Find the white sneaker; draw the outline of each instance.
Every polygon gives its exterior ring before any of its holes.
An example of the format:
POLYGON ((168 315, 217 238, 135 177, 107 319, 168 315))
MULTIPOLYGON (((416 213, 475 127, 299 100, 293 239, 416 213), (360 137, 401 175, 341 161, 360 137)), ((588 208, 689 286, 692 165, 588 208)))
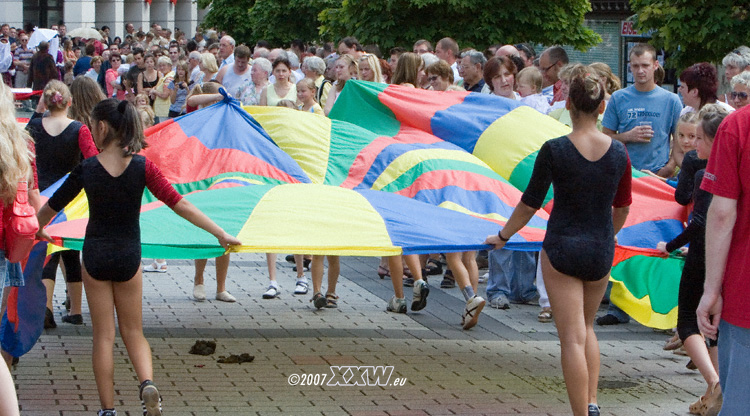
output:
POLYGON ((270 285, 267 290, 267 291, 263 293, 262 298, 265 299, 273 299, 277 297, 280 291, 280 288, 276 286, 272 285, 270 285))
POLYGON ((206 295, 205 286, 202 284, 197 284, 199 285, 194 285, 193 296, 194 299, 201 302, 206 300, 206 295))
POLYGON ((486 302, 483 298, 476 295, 470 299, 466 302, 466 306, 462 315, 462 325, 464 330, 467 330, 473 327, 477 324, 479 316, 486 302))
POLYGON ((154 261, 150 264, 146 266, 143 267, 143 272, 149 272, 166 273, 167 271, 167 262, 165 261, 162 263, 154 261))
POLYGON ((303 295, 308 293, 308 281, 306 280, 297 280, 294 292, 294 295, 303 295))
POLYGON ((429 293, 429 287, 425 281, 422 279, 420 280, 416 280, 413 289, 413 299, 411 307, 412 311, 417 311, 421 310, 425 308, 426 304, 427 297, 429 293))
POLYGON ((226 290, 221 292, 216 293, 216 300, 222 301, 225 302, 236 302, 236 298, 227 291, 226 290))

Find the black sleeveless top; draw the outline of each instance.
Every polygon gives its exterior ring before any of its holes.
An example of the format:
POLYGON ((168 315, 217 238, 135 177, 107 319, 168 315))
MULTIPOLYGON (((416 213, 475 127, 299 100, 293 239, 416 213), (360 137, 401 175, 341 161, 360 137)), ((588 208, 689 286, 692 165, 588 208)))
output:
POLYGON ((56 136, 49 135, 42 125, 43 118, 35 118, 30 120, 26 128, 34 139, 36 148, 36 158, 39 180, 39 189, 44 190, 74 169, 82 161, 82 154, 79 145, 79 132, 83 124, 77 121, 71 122, 61 133, 56 136))

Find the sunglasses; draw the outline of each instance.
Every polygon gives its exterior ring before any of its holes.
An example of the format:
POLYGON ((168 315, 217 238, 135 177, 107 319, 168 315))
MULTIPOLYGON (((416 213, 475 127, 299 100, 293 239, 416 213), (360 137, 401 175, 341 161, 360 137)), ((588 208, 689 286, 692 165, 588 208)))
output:
POLYGON ((748 93, 744 92, 731 92, 730 95, 733 98, 731 99, 735 99, 739 98, 741 100, 747 100, 748 98, 748 93))

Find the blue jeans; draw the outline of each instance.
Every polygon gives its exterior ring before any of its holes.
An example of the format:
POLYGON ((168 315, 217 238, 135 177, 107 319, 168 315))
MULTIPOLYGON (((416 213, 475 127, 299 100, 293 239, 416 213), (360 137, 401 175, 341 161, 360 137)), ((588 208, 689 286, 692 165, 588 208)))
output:
POLYGON ((24 286, 25 283, 22 269, 20 263, 11 263, 6 259, 4 250, 0 250, 0 276, 3 276, 4 283, 3 287, 14 286, 24 286))
POLYGON ((750 398, 750 353, 750 329, 736 326, 721 319, 719 327, 718 353, 719 357, 719 374, 723 397, 723 404, 719 416, 734 416, 747 415, 750 398))
POLYGON ((491 300, 500 295, 505 295, 510 301, 522 303, 533 300, 538 294, 534 283, 536 275, 536 252, 522 251, 517 251, 503 249, 489 251, 489 277, 486 289, 487 299, 491 300))
POLYGON ((608 283, 604 298, 610 301, 606 314, 614 315, 622 323, 626 323, 630 321, 630 318, 628 314, 618 307, 611 302, 610 298, 610 294, 613 284, 610 280, 608 283))

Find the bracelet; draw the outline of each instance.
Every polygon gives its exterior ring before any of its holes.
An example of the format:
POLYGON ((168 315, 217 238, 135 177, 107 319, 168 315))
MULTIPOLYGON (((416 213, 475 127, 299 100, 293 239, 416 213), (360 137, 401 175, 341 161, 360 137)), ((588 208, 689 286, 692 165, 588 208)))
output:
POLYGON ((508 242, 510 238, 511 237, 507 238, 503 237, 501 233, 502 231, 501 229, 498 233, 498 236, 500 240, 504 242, 508 242))

